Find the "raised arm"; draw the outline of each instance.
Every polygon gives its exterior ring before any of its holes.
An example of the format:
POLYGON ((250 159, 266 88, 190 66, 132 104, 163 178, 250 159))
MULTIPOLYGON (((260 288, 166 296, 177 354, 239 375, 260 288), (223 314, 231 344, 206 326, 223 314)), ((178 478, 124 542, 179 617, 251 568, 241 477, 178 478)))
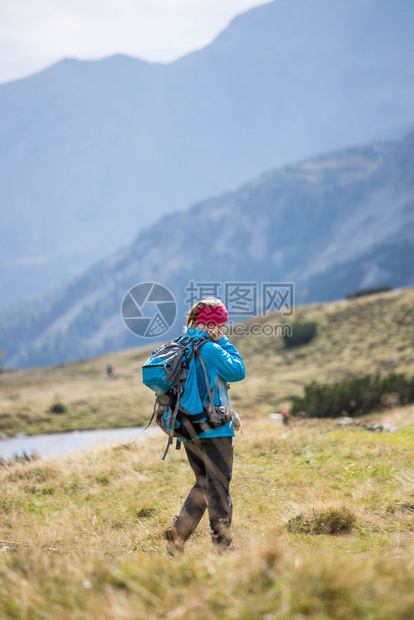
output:
POLYGON ((215 369, 218 375, 228 382, 235 382, 245 379, 245 368, 243 360, 241 356, 238 352, 235 346, 231 344, 225 335, 220 340, 215 343, 207 343, 202 348, 201 353, 206 364, 215 369))

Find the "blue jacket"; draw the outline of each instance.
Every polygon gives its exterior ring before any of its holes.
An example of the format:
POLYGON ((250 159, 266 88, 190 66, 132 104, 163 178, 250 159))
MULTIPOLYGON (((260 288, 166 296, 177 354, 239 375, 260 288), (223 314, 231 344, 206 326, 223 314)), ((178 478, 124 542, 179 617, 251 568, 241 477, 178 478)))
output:
MULTIPOLYGON (((215 387, 214 401, 216 405, 229 405, 229 401, 225 382, 233 382, 242 380, 245 376, 245 368, 243 360, 235 347, 229 341, 224 335, 218 342, 207 342, 201 347, 200 352, 203 358, 209 380, 211 390, 215 387)), ((181 399, 181 404, 190 412, 194 414, 202 412, 204 407, 208 407, 209 401, 204 371, 197 355, 190 363, 189 372, 186 380, 184 393, 181 399)), ((198 434, 198 438, 207 438, 225 436, 234 436, 233 420, 227 424, 198 434)), ((202 329, 188 328, 186 334, 192 338, 202 338, 207 335, 202 329)))

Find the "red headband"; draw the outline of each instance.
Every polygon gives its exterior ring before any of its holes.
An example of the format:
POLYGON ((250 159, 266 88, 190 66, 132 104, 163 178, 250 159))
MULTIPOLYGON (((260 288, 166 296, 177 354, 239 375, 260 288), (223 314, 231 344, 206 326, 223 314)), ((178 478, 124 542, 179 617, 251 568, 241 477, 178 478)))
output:
POLYGON ((221 324, 227 322, 228 318, 229 318, 228 313, 224 305, 221 304, 217 306, 201 307, 200 306, 197 318, 197 323, 202 323, 207 325, 212 324, 216 325, 221 324))

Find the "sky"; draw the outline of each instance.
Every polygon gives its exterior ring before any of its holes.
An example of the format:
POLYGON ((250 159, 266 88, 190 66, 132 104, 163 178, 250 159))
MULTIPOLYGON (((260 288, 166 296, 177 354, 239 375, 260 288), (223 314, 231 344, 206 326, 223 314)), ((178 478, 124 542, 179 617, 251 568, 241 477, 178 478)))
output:
POLYGON ((118 53, 122 53, 149 61, 170 62, 189 52, 206 46, 226 27, 233 17, 255 6, 265 4, 270 0, 0 0, 0 83, 24 77, 40 70, 63 58, 96 59, 118 53))

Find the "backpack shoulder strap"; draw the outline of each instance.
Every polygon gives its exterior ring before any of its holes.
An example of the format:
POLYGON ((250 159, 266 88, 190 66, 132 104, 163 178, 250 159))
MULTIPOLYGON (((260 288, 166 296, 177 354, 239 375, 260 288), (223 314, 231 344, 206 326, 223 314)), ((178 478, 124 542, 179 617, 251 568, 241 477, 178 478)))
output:
POLYGON ((196 348, 196 352, 200 361, 202 367, 204 371, 205 378, 207 391, 209 399, 209 411, 213 411, 214 407, 214 399, 215 387, 214 385, 213 390, 211 390, 208 376, 205 364, 200 350, 196 348))

